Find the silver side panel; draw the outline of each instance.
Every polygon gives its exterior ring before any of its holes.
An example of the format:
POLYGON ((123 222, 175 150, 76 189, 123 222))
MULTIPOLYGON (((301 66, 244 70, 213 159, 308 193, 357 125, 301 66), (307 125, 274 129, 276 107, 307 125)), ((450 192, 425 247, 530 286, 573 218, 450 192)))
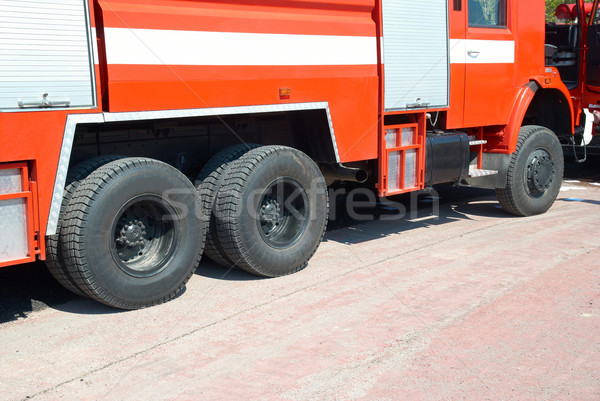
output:
POLYGON ((386 111, 401 110, 415 108, 447 107, 449 100, 448 11, 448 0, 383 0, 383 56, 385 79, 385 94, 384 105, 386 111))
POLYGON ((93 73, 93 58, 90 26, 86 0, 0 0, 0 111, 36 110, 42 108, 95 107, 95 87, 93 73))
POLYGON ((55 235, 64 191, 74 137, 77 124, 84 123, 100 123, 105 122, 101 113, 96 114, 81 114, 69 115, 66 123, 56 176, 48 222, 47 225, 46 235, 55 235))
MULTIPOLYGON (((0 200, 0 262, 7 262, 19 259, 23 259, 29 257, 28 228, 27 219, 28 215, 27 208, 27 202, 25 198, 10 199, 0 200)), ((21 169, 17 168, 12 168, 8 169, 0 169, 0 195, 15 194, 27 190, 22 185, 21 169)))
POLYGON ((283 104, 216 108, 198 109, 171 110, 136 112, 110 113, 84 114, 73 114, 68 116, 65 128, 53 193, 51 206, 45 235, 55 235, 56 231, 69 164, 77 124, 148 120, 192 117, 219 116, 260 113, 312 110, 325 110, 328 120, 336 161, 340 164, 340 159, 329 107, 327 102, 316 102, 310 103, 283 104))

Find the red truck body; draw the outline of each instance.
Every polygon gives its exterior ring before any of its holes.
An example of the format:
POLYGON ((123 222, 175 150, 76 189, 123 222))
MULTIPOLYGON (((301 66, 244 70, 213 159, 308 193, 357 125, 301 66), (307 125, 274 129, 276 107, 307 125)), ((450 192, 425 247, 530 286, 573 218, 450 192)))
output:
MULTIPOLYGON (((419 190, 441 181, 503 189, 524 126, 540 126, 552 131, 563 145, 569 144, 577 126, 585 127, 584 111, 599 107, 600 81, 580 79, 599 64, 590 64, 585 41, 590 31, 598 35, 596 16, 597 0, 589 5, 593 10, 585 19, 581 0, 577 26, 576 83, 568 87, 562 78, 564 64, 550 58, 568 51, 557 47, 550 57, 544 45, 548 40, 543 1, 498 0, 490 2, 459 0, 396 1, 380 0, 239 0, 217 1, 164 0, 66 0, 24 2, 0 0, 0 156, 0 239, 0 267, 47 258, 46 240, 61 235, 65 193, 74 164, 107 154, 163 160, 193 179, 213 155, 227 146, 246 141, 268 146, 281 145, 307 153, 329 181, 349 179, 363 181, 355 171, 369 173, 380 197, 419 190), (451 142, 456 147, 448 149, 439 143, 451 142)), ((78 271, 69 267, 62 280, 78 271)), ((555 174, 554 167, 546 167, 548 174, 555 174)))

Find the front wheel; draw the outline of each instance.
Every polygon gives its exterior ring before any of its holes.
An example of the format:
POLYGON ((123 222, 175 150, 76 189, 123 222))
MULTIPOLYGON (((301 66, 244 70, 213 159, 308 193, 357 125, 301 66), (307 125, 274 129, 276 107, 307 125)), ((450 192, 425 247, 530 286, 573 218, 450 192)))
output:
POLYGON ((547 128, 539 126, 523 126, 520 131, 516 149, 511 158, 507 174, 507 183, 505 188, 497 189, 496 193, 500 204, 508 212, 518 216, 529 216, 544 213, 550 208, 556 199, 561 187, 564 168, 564 160, 561 145, 555 134, 547 128))

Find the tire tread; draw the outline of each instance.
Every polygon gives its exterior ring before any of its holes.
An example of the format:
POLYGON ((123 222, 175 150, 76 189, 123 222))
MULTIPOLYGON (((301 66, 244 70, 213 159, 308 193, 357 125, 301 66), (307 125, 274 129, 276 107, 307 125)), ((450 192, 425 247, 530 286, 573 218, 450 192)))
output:
POLYGON ((181 291, 194 272, 200 261, 201 253, 197 255, 195 261, 179 286, 161 298, 139 303, 125 302, 111 295, 97 284, 93 276, 91 267, 85 259, 85 251, 81 233, 85 226, 86 217, 90 212, 93 203, 108 184, 120 174, 136 168, 151 166, 160 169, 173 169, 173 167, 153 159, 137 158, 122 158, 104 165, 97 169, 84 180, 75 191, 66 211, 66 217, 63 225, 66 235, 64 245, 66 253, 66 265, 69 273, 81 290, 89 297, 107 305, 123 309, 137 309, 152 306, 168 301, 181 291), (105 178, 110 176, 111 180, 105 178))
MULTIPOLYGON (((528 216, 535 213, 530 212, 525 198, 524 189, 521 188, 519 180, 523 180, 521 172, 517 171, 517 166, 518 160, 523 148, 529 140, 529 138, 539 132, 548 132, 547 128, 539 126, 532 125, 530 126, 523 126, 520 130, 516 148, 511 157, 507 172, 507 182, 505 188, 497 188, 496 191, 497 198, 503 209, 512 214, 518 216, 528 216)), ((563 170, 561 161, 560 174, 555 178, 562 181, 562 177, 563 170)), ((547 208, 541 212, 545 212, 547 208)))
POLYGON ((46 265, 52 276, 63 286, 70 291, 77 295, 85 297, 86 295, 78 286, 66 267, 63 251, 63 236, 62 232, 63 222, 67 208, 79 184, 94 171, 98 168, 112 161, 122 158, 124 156, 112 155, 105 155, 92 158, 79 163, 69 170, 65 182, 65 186, 57 225, 56 234, 46 237, 46 265))
MULTIPOLYGON (((239 217, 243 209, 242 193, 252 172, 267 158, 282 152, 287 152, 294 149, 284 146, 272 145, 251 150, 237 160, 232 167, 229 174, 225 178, 217 197, 216 208, 221 219, 218 229, 218 235, 224 250, 235 265, 250 273, 262 276, 271 277, 273 276, 265 273, 252 259, 248 257, 249 249, 246 249, 241 239, 240 224, 239 217)), ((316 251, 316 246, 310 254, 304 255, 304 260, 294 269, 288 271, 284 274, 291 274, 303 269, 316 251)), ((319 242, 321 242, 325 233, 327 214, 325 220, 325 226, 320 234, 319 242)), ((328 199, 325 195, 326 208, 328 213, 328 199)))
POLYGON ((234 265, 233 261, 228 257, 219 239, 217 227, 218 222, 215 217, 213 212, 215 205, 218 191, 222 184, 224 178, 228 173, 234 162, 247 152, 260 146, 256 144, 239 144, 224 149, 216 153, 207 163, 202 169, 196 181, 196 186, 200 194, 202 201, 204 217, 208 223, 204 254, 218 264, 226 267, 230 267, 234 265))

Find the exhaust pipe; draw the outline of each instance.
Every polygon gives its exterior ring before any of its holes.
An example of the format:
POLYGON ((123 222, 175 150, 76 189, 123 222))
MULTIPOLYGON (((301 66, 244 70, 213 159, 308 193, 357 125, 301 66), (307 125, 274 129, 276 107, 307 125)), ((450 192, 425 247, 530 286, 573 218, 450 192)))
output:
POLYGON ((325 179, 327 180, 331 180, 350 181, 354 182, 363 183, 368 179, 368 175, 367 171, 362 169, 358 168, 347 167, 340 164, 335 165, 320 165, 320 168, 325 179))

